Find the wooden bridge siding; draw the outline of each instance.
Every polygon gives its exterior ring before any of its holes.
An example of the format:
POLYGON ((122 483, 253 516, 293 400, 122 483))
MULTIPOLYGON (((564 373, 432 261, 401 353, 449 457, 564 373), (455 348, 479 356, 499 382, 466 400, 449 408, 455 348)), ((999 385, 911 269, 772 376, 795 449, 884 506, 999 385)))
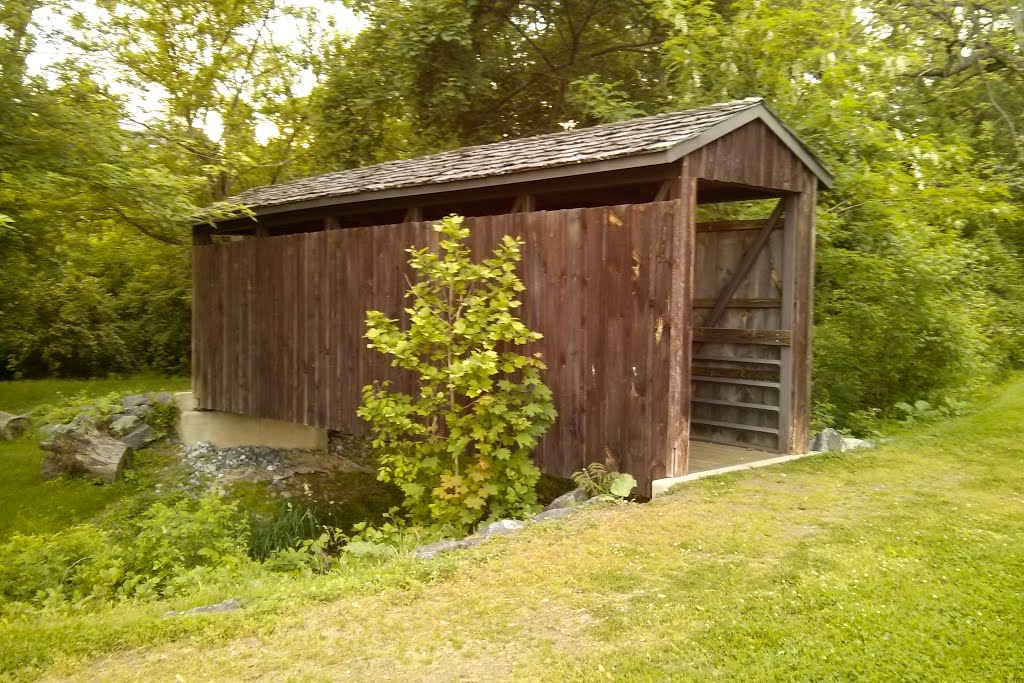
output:
MULTIPOLYGON (((565 476, 592 461, 605 461, 635 475, 644 491, 653 479, 671 475, 671 446, 685 426, 669 419, 681 409, 669 401, 670 348, 689 340, 686 318, 676 312, 689 310, 689 290, 673 280, 678 269, 689 269, 689 231, 676 229, 687 211, 675 202, 467 218, 473 250, 479 255, 488 252, 507 233, 526 239, 520 273, 527 287, 522 314, 526 323, 546 337, 525 350, 542 353, 549 368, 544 378, 552 389, 561 416, 541 444, 537 461, 546 472, 565 476)), ((405 224, 347 229, 197 246, 194 251, 194 387, 201 407, 364 434, 366 426, 356 416, 361 387, 377 379, 391 379, 399 388, 411 388, 410 378, 390 366, 388 358, 365 347, 365 310, 379 309, 407 323, 402 300, 410 273, 404 248, 438 243, 430 223, 405 224)))
MULTIPOLYGON (((733 303, 715 327, 731 329, 786 330, 792 335, 790 344, 725 343, 700 345, 702 355, 737 358, 736 362, 694 362, 727 373, 749 372, 770 367, 739 361, 744 358, 777 361, 778 367, 773 378, 781 387, 693 382, 694 398, 774 405, 780 412, 693 402, 691 432, 694 438, 790 453, 806 452, 810 411, 810 380, 814 253, 814 214, 817 180, 792 152, 782 145, 766 125, 757 120, 693 152, 684 163, 697 178, 774 190, 785 200, 785 228, 776 231, 733 297, 735 302, 753 299, 779 299, 779 308, 746 307, 733 303), (700 425, 700 419, 778 429, 778 434, 700 425)), ((737 265, 746 246, 753 241, 755 230, 696 233, 694 301, 713 299, 737 265)), ((693 308, 694 326, 709 310, 693 308)))

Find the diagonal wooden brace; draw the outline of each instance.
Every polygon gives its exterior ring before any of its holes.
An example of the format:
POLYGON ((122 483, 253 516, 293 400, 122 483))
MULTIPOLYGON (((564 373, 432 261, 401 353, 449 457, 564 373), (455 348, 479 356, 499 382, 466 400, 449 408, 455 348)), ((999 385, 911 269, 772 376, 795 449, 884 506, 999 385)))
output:
POLYGON ((758 234, 756 238, 744 254, 737 269, 729 280, 718 293, 713 308, 701 324, 703 328, 714 328, 726 310, 731 299, 740 285, 750 272, 760 253, 767 244, 772 233, 781 223, 784 211, 784 201, 780 199, 767 222, 758 234))

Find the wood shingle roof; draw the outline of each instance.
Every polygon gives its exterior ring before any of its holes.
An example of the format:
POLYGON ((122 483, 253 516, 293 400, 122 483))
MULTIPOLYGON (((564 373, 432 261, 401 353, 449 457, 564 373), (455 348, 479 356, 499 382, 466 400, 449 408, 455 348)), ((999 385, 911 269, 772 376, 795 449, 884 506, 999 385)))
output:
POLYGON ((566 176, 612 169, 671 162, 754 119, 763 120, 780 138, 818 177, 825 186, 831 186, 832 176, 785 125, 767 109, 761 98, 749 98, 685 111, 662 114, 625 121, 457 149, 421 157, 329 173, 276 185, 253 188, 233 197, 232 201, 246 205, 257 213, 268 213, 335 201, 356 195, 368 199, 566 176))

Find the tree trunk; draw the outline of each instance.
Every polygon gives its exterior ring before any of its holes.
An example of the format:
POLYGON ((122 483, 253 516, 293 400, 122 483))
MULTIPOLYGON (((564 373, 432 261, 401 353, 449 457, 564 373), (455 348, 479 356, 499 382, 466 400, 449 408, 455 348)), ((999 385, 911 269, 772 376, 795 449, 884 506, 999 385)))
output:
POLYGON ((18 439, 28 430, 29 426, 28 420, 22 416, 14 415, 0 411, 0 438, 10 441, 18 439))
POLYGON ((120 441, 100 432, 94 427, 69 424, 56 428, 48 439, 41 444, 42 448, 54 453, 43 460, 43 478, 51 478, 63 474, 93 477, 103 483, 112 483, 120 477, 132 454, 132 449, 120 441))

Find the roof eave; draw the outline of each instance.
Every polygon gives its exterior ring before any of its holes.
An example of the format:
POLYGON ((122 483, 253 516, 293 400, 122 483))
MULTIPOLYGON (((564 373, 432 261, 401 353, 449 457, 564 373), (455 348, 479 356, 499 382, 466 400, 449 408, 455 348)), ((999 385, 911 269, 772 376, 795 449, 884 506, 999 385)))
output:
POLYGON ((492 175, 456 181, 395 187, 382 190, 323 197, 297 202, 291 202, 251 208, 254 214, 260 216, 356 203, 420 196, 506 185, 511 185, 611 171, 625 170, 671 163, 677 159, 671 156, 672 149, 662 151, 568 165, 561 165, 501 175, 492 175))

